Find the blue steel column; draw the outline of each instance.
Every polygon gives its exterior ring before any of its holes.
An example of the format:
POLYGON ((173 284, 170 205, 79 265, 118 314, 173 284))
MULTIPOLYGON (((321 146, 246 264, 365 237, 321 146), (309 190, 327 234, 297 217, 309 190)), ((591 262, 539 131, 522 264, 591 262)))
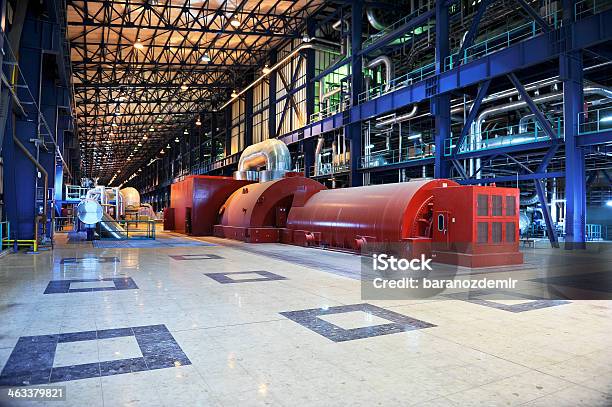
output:
MULTIPOLYGON (((451 118, 450 95, 446 94, 442 94, 437 96, 431 100, 431 112, 434 117, 435 123, 435 151, 434 178, 448 178, 450 175, 449 161, 445 159, 444 155, 445 141, 450 138, 451 128, 451 118)), ((449 53, 449 24, 448 7, 445 1, 439 1, 436 2, 436 58, 435 67, 437 76, 444 71, 445 60, 449 53)))
MULTIPOLYGON (((586 245, 585 229, 586 217, 586 182, 585 159, 584 151, 577 146, 578 128, 578 115, 583 109, 583 84, 582 51, 574 51, 560 54, 560 77, 563 81, 564 108, 565 158, 566 171, 565 190, 566 199, 565 238, 565 249, 584 249, 586 245)), ((563 4, 564 10, 564 26, 566 30, 566 46, 570 48, 573 32, 569 30, 574 19, 574 1, 564 0, 563 4)))
MULTIPOLYGON (((311 49, 305 50, 306 66, 306 119, 308 123, 310 123, 310 119, 314 113, 315 103, 315 81, 314 81, 316 65, 316 55, 315 50, 311 49)), ((314 141, 311 137, 301 141, 304 160, 304 172, 307 177, 310 175, 310 168, 314 167, 315 158, 314 155, 314 141)), ((309 18, 307 22, 307 34, 309 38, 313 38, 315 36, 316 22, 313 18, 309 18)))
MULTIPOLYGON (((362 58, 360 52, 362 45, 363 0, 352 1, 351 21, 351 106, 357 106, 359 102, 359 95, 363 89, 363 75, 362 58)), ((361 122, 356 122, 348 124, 345 128, 346 130, 345 136, 350 140, 350 186, 361 186, 363 183, 363 177, 358 171, 360 166, 362 146, 361 122)))

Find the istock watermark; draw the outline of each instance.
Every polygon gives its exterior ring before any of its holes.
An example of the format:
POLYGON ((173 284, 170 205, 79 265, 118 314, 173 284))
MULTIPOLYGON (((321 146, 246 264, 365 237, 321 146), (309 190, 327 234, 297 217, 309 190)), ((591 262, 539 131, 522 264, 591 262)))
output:
POLYGON ((488 273, 481 271, 475 272, 471 269, 437 261, 436 254, 446 248, 429 245, 423 248, 411 247, 403 243, 393 244, 387 243, 383 244, 369 244, 361 252, 361 282, 362 300, 386 300, 419 299, 439 297, 448 299, 449 295, 466 294, 477 291, 493 292, 498 290, 506 293, 517 289, 517 279, 507 274, 488 273))
POLYGON ((433 259, 425 257, 425 254, 421 254, 420 258, 407 259, 405 258, 396 258, 394 255, 384 254, 372 254, 373 264, 373 269, 379 271, 385 271, 389 270, 394 271, 406 271, 410 270, 415 271, 434 271, 430 265, 433 259))
POLYGON ((421 246, 411 246, 405 243, 369 243, 361 250, 361 292, 363 300, 401 300, 438 298, 443 299, 459 299, 477 302, 496 301, 500 304, 514 300, 519 303, 558 300, 612 300, 612 243, 589 244, 586 249, 543 254, 537 266, 530 262, 505 266, 470 268, 448 263, 460 263, 459 251, 469 252, 469 243, 454 242, 435 245, 429 243, 421 246))

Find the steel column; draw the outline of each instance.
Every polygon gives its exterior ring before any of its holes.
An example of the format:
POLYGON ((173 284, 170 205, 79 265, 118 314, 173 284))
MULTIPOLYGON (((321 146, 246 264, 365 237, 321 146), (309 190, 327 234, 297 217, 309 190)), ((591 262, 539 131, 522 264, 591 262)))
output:
POLYGON ((566 235, 565 249, 584 249, 586 245, 585 227, 586 219, 586 179, 584 150, 577 145, 578 131, 578 113, 582 110, 583 104, 582 71, 582 56, 580 51, 564 54, 560 57, 561 75, 563 82, 564 104, 565 157, 566 175, 565 185, 566 205, 565 231, 566 235))
MULTIPOLYGON (((311 118, 314 113, 315 103, 315 83, 314 79, 316 70, 316 54, 314 50, 310 49, 305 51, 306 55, 306 122, 309 123, 311 118)), ((304 160, 304 172, 307 177, 310 175, 309 169, 313 167, 315 162, 314 149, 314 141, 312 138, 308 138, 301 141, 302 149, 304 160)), ((307 22, 307 35, 311 38, 315 37, 316 29, 316 20, 313 18, 309 18, 307 22)))
MULTIPOLYGON (((363 89, 363 73, 362 58, 360 54, 363 36, 363 0, 352 1, 351 19, 351 105, 356 107, 359 103, 359 96, 363 89)), ((362 150, 361 122, 354 122, 345 127, 345 135, 350 141, 350 186, 361 186, 363 183, 363 175, 358 172, 361 160, 362 150)))
MULTIPOLYGON (((444 155, 444 151, 446 140, 451 138, 451 119, 450 94, 441 94, 432 99, 430 106, 435 123, 435 151, 434 174, 434 178, 448 178, 450 175, 450 169, 449 162, 444 155)), ((440 75, 444 70, 444 66, 445 60, 450 51, 449 44, 449 24, 448 5, 441 1, 437 1, 435 13, 436 18, 435 57, 435 65, 436 75, 440 75)))

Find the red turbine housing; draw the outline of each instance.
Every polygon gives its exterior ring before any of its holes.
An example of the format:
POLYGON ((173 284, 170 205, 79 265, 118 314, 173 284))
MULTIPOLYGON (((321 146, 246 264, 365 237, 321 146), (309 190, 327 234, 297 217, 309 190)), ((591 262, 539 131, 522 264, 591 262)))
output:
POLYGON ((313 196, 300 207, 294 206, 289 215, 287 225, 289 229, 306 231, 318 237, 318 243, 327 246, 358 251, 367 242, 401 242, 413 238, 429 238, 431 213, 433 204, 433 188, 458 184, 450 180, 436 179, 403 183, 377 185, 321 191, 313 196))
POLYGON ((231 177, 193 175, 171 185, 171 206, 164 211, 164 229, 198 236, 211 235, 213 231, 213 227, 217 222, 217 214, 220 208, 235 190, 252 182, 252 181, 235 180, 231 177))
POLYGON ((297 176, 291 176, 272 181, 245 186, 235 191, 220 209, 220 224, 214 227, 215 236, 250 242, 280 242, 281 231, 285 228, 288 214, 294 202, 303 202, 311 196, 326 187, 321 184, 308 178, 297 176))

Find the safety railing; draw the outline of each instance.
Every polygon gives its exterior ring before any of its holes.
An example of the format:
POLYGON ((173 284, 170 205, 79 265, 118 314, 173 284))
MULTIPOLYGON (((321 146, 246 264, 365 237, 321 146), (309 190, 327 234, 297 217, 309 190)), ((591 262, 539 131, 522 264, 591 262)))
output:
POLYGON ((53 229, 55 233, 67 233, 76 231, 76 225, 74 217, 55 217, 53 220, 53 229))
MULTIPOLYGON (((463 64, 509 47, 511 45, 524 40, 534 37, 542 32, 542 29, 535 20, 524 24, 510 30, 474 44, 463 51, 462 55, 454 54, 445 58, 444 69, 445 71, 455 68, 459 63, 463 64)), ((560 12, 556 11, 542 18, 555 28, 557 28, 561 25, 560 12)))
POLYGON ((325 118, 333 115, 337 113, 342 112, 348 109, 350 105, 348 100, 344 100, 336 103, 330 104, 323 109, 322 109, 317 112, 312 114, 310 118, 311 123, 325 118))
POLYGON ((578 134, 586 134, 609 130, 612 130, 612 105, 607 107, 601 108, 593 111, 581 112, 578 115, 578 134))
POLYGON ((415 143, 408 147, 400 149, 392 149, 383 151, 373 152, 362 157, 361 164, 361 168, 373 168, 405 162, 424 159, 433 157, 435 153, 435 144, 431 143, 415 143))
POLYGON ((612 8, 612 0, 584 0, 578 1, 574 4, 574 14, 575 20, 578 20, 588 16, 596 14, 612 8))
POLYGON ((431 63, 402 75, 395 78, 388 84, 383 84, 372 87, 359 95, 359 104, 378 97, 401 88, 423 80, 432 76, 435 75, 435 64, 431 63))
MULTIPOLYGON (((390 33, 400 28, 419 16, 430 10, 430 7, 425 6, 420 8, 408 15, 398 20, 377 33, 371 35, 368 39, 363 42, 362 48, 366 48, 371 45, 375 43, 390 33)), ((417 31, 422 27, 416 27, 411 33, 407 33, 407 35, 417 35, 421 33, 417 31)), ((399 41, 403 41, 400 37, 399 41)))
POLYGON ((586 240, 589 241, 595 241, 602 240, 603 238, 602 229, 602 225, 600 224, 586 224, 585 226, 585 230, 586 240))
POLYGON ((11 239, 10 226, 10 221, 4 221, 0 223, 0 251, 12 247, 16 249, 20 247, 31 247, 33 252, 37 253, 38 249, 38 239, 11 239))
MULTIPOLYGON (((549 140, 550 138, 542 129, 539 124, 531 123, 526 127, 526 131, 521 132, 518 125, 489 130, 466 136, 466 137, 459 152, 464 152, 488 150, 498 148, 549 140)), ((456 148, 459 137, 452 136, 445 141, 444 150, 444 156, 451 156, 456 148)), ((561 118, 555 118, 551 124, 554 132, 558 138, 563 139, 564 135, 563 130, 563 122, 561 118)))
POLYGON ((154 240, 156 235, 156 223, 154 220, 140 221, 129 220, 109 221, 102 220, 95 225, 96 232, 101 240, 118 240, 141 239, 149 239, 154 240))
POLYGON ((65 199, 68 200, 79 200, 84 198, 87 194, 88 188, 83 187, 78 185, 66 185, 65 188, 65 199))

